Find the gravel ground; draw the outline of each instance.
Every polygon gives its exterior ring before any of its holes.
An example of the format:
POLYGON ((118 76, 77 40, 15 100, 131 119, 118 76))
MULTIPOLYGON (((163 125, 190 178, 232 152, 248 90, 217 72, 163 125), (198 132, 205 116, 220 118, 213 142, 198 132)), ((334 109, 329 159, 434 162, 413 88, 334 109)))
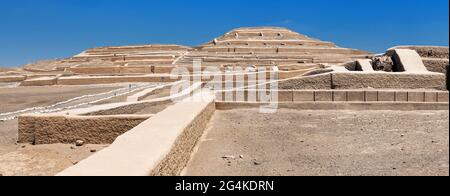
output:
POLYGON ((190 176, 227 176, 231 175, 246 176, 251 175, 262 176, 266 175, 297 176, 333 176, 337 175, 368 176, 408 176, 412 175, 449 176, 449 111, 302 111, 282 109, 275 114, 261 114, 256 110, 241 110, 217 111, 191 160, 183 174, 190 176))

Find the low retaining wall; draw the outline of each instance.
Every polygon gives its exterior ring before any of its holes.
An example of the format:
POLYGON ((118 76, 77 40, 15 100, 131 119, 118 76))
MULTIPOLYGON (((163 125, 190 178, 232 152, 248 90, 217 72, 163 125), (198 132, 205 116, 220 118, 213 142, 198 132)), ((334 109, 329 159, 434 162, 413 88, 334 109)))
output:
POLYGON ((44 78, 39 78, 31 79, 23 81, 20 85, 23 86, 47 86, 56 85, 58 79, 54 77, 42 77, 44 78))
POLYGON ((0 76, 0 82, 8 83, 11 82, 21 82, 27 79, 27 77, 25 76, 0 76))
POLYGON ((168 76, 154 76, 148 75, 146 76, 114 76, 92 77, 76 77, 60 78, 57 80, 57 84, 60 85, 80 85, 101 84, 124 83, 131 83, 136 82, 134 83, 145 82, 153 83, 162 82, 173 82, 179 80, 177 79, 172 79, 168 76))
POLYGON ((70 116, 48 115, 23 115, 19 117, 19 137, 18 142, 21 143, 46 144, 63 143, 74 144, 78 139, 90 144, 110 144, 119 136, 130 130, 149 118, 152 116, 148 115, 137 115, 115 116, 70 116))
MULTIPOLYGON (((285 103, 308 102, 400 102, 429 103, 449 103, 449 91, 427 91, 413 90, 409 91, 401 90, 280 90, 278 91, 273 91, 272 94, 278 94, 278 102, 285 103)), ((236 91, 222 91, 216 93, 216 101, 235 102, 262 102, 258 91, 254 90, 247 90, 243 91, 240 90, 236 91)))
POLYGON ((391 74, 381 73, 368 74, 362 73, 355 73, 338 73, 332 74, 332 89, 359 89, 364 88, 387 89, 427 89, 446 90, 446 78, 444 74, 438 73, 419 74, 399 73, 389 73, 391 74))
MULTIPOLYGON (((197 79, 205 82, 213 80, 216 77, 223 81, 225 81, 229 77, 233 78, 232 76, 245 78, 243 79, 247 81, 249 77, 252 76, 256 79, 260 73, 265 74, 267 80, 271 78, 270 72, 253 72, 249 73, 239 73, 233 74, 229 73, 225 74, 214 74, 192 75, 184 75, 156 74, 145 75, 123 76, 77 76, 69 77, 49 78, 45 79, 43 78, 23 81, 21 85, 24 86, 28 86, 59 85, 81 85, 102 84, 125 83, 142 83, 146 82, 151 83, 170 82, 174 82, 182 80, 187 80, 196 81, 197 79)), ((288 74, 291 72, 282 72, 282 74, 288 74)), ((294 70, 293 74, 297 74, 294 70)))
POLYGON ((163 89, 168 87, 177 85, 188 81, 179 81, 167 85, 159 86, 158 87, 144 90, 131 96, 127 97, 127 102, 135 102, 143 100, 144 98, 148 96, 152 93, 158 90, 163 89))
POLYGON ((309 76, 294 78, 288 80, 284 80, 279 82, 278 85, 280 89, 331 89, 332 87, 332 76, 329 72, 328 74, 322 74, 311 76, 309 76))
POLYGON ((115 67, 74 67, 68 68, 68 71, 78 74, 151 74, 152 72, 152 67, 150 66, 126 66, 128 67, 120 66, 122 67, 117 66, 115 67))
POLYGON ((156 115, 123 135, 117 138, 115 142, 107 148, 84 160, 72 167, 58 174, 60 176, 146 176, 151 175, 160 176, 179 175, 188 162, 195 146, 203 133, 207 123, 213 114, 215 109, 215 105, 213 95, 199 102, 184 101, 177 104, 156 115), (175 117, 174 114, 182 114, 175 117))
MULTIPOLYGON (((374 102, 367 103, 361 102, 362 103, 352 102, 298 102, 296 103, 278 103, 277 106, 278 109, 308 110, 381 110, 404 111, 429 110, 449 110, 449 103, 404 103, 374 102)), ((268 104, 266 103, 256 103, 234 102, 216 102, 216 109, 219 110, 247 109, 255 108, 259 108, 268 104)))
POLYGON ((323 74, 311 76, 301 77, 279 81, 278 85, 280 89, 288 90, 295 89, 363 89, 367 88, 382 89, 424 89, 447 90, 446 79, 446 74, 429 72, 425 74, 403 73, 381 73, 374 72, 370 73, 352 72, 343 72, 323 74))

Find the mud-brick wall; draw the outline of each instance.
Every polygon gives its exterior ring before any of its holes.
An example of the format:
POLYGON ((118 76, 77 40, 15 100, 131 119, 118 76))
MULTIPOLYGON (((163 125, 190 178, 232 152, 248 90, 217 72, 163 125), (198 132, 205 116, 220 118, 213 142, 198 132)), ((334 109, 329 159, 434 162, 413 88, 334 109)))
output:
POLYGON ((281 81, 278 83, 279 89, 286 90, 313 89, 365 89, 369 88, 380 89, 424 89, 447 90, 446 77, 444 74, 421 74, 389 73, 365 73, 349 72, 347 73, 336 73, 296 78, 288 80, 281 81))
POLYGON ((332 80, 331 82, 332 77, 331 74, 321 74, 323 75, 311 76, 301 77, 288 80, 281 81, 278 83, 279 89, 287 90, 298 89, 331 89, 332 87, 332 80))
POLYGON ((429 71, 435 72, 442 73, 446 75, 447 89, 449 89, 448 78, 449 60, 450 59, 442 59, 431 58, 427 59, 423 59, 423 61, 426 67, 429 71))
POLYGON ((337 73, 332 75, 332 79, 333 89, 358 89, 363 88, 386 89, 425 89, 446 90, 446 78, 444 74, 379 74, 366 74, 344 73, 337 73))
POLYGON ((176 176, 180 175, 183 169, 185 168, 189 161, 196 145, 200 138, 203 134, 209 122, 215 111, 215 102, 213 101, 208 104, 191 122, 187 127, 185 127, 181 135, 179 135, 169 154, 160 162, 156 168, 154 168, 150 174, 152 176, 176 176))
POLYGON ((19 82, 23 81, 28 77, 24 76, 0 76, 0 82, 6 82, 4 83, 11 82, 19 82))
POLYGON ((61 143, 65 143, 69 144, 74 143, 78 140, 81 140, 89 144, 110 144, 119 136, 135 127, 147 119, 148 117, 89 117, 53 116, 43 116, 32 115, 28 116, 19 116, 19 143, 48 144, 61 143))

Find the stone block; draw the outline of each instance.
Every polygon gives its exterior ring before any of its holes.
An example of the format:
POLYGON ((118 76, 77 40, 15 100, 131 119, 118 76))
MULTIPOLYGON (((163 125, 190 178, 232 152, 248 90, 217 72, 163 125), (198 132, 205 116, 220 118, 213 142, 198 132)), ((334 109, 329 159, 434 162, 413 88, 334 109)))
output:
POLYGON ((294 102, 313 102, 315 101, 314 96, 314 91, 293 91, 293 98, 294 102))
POLYGON ((434 103, 438 102, 438 92, 425 92, 425 102, 430 103, 434 103))
POLYGON ((401 92, 395 92, 395 101, 398 102, 408 102, 408 92, 404 91, 399 91, 401 92))
POLYGON ((378 102, 378 91, 366 91, 365 94, 365 101, 368 102, 378 102))
POLYGON ((408 102, 425 102, 425 92, 411 91, 409 92, 408 93, 408 102))
POLYGON ((446 92, 438 92, 438 102, 443 103, 448 103, 449 101, 449 93, 448 91, 446 92))
POLYGON ((332 102, 333 100, 333 91, 316 91, 315 94, 315 101, 318 102, 332 102))
POLYGON ((363 91, 349 91, 347 92, 348 102, 365 102, 365 92, 363 91))
POLYGON ((394 91, 378 91, 378 101, 381 102, 395 102, 396 100, 396 92, 394 91))
POLYGON ((333 101, 338 102, 347 102, 347 91, 334 91, 333 94, 333 101))

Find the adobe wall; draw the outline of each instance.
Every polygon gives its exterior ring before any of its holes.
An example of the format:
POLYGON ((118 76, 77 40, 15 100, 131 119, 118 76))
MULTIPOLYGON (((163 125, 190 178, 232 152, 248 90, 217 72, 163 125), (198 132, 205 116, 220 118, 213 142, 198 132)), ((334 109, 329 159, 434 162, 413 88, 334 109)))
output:
POLYGON ((155 106, 167 104, 173 102, 169 99, 167 100, 158 101, 152 102, 148 102, 136 103, 122 106, 114 108, 103 110, 93 112, 85 114, 87 116, 96 116, 115 115, 131 115, 136 113, 147 107, 155 106))
POLYGON ((203 134, 210 119, 215 111, 215 102, 211 102, 191 121, 189 125, 185 127, 181 134, 179 135, 170 152, 159 164, 158 166, 151 171, 150 176, 176 176, 180 175, 182 171, 186 166, 190 159, 196 145, 200 138, 203 134))
POLYGON ((436 72, 440 73, 447 74, 447 70, 449 66, 449 59, 439 59, 429 58, 426 58, 422 59, 427 69, 432 72, 436 72))
POLYGON ((0 82, 8 83, 9 82, 21 82, 27 79, 27 77, 25 76, 0 76, 0 82))
POLYGON ((287 90, 292 89, 331 89, 332 84, 331 81, 331 74, 319 74, 319 75, 300 77, 281 81, 278 83, 279 89, 283 89, 287 90))
POLYGON ((26 80, 21 82, 20 86, 49 86, 56 85, 58 79, 54 77, 44 77, 42 78, 38 78, 26 80))
MULTIPOLYGON (((308 103, 298 102, 296 103, 277 103, 277 109, 307 110, 356 110, 354 111, 363 110, 365 111, 370 110, 379 110, 406 111, 429 110, 449 110, 449 103, 384 103, 379 103, 373 102, 367 103, 345 102, 318 102, 308 103)), ((262 106, 267 105, 267 103, 256 103, 234 102, 216 102, 216 110, 227 110, 242 109, 259 108, 262 106)))
POLYGON ((333 89, 359 89, 364 88, 387 89, 427 89, 446 90, 446 78, 444 74, 431 73, 425 74, 420 74, 392 73, 366 73, 351 72, 347 73, 332 73, 332 83, 333 89))
POLYGON ((432 58, 449 59, 449 47, 428 46, 396 46, 398 47, 394 47, 395 50, 395 48, 404 49, 408 49, 415 50, 421 57, 426 58, 432 58))
POLYGON ((150 116, 136 116, 131 115, 125 116, 69 116, 47 115, 23 115, 18 117, 19 127, 19 135, 18 142, 21 143, 46 144, 63 143, 74 144, 78 139, 90 144, 111 144, 117 137, 130 130, 149 118, 150 116))
POLYGON ((179 175, 188 162, 196 144, 203 133, 209 120, 215 111, 215 105, 214 100, 211 96, 199 102, 184 101, 177 104, 154 116, 128 132, 120 136, 108 147, 68 169, 58 174, 58 176, 146 176, 150 175, 159 176, 168 176, 179 175), (183 114, 178 116, 174 119, 174 114, 183 114))
POLYGON ((99 84, 103 84, 124 83, 131 83, 136 82, 134 83, 145 82, 173 82, 178 80, 171 79, 169 76, 157 76, 147 75, 145 76, 115 76, 93 77, 76 77, 60 78, 57 80, 57 84, 60 85, 80 85, 99 84))
POLYGON ((154 88, 146 89, 133 95, 127 97, 127 102, 135 102, 140 101, 144 99, 152 93, 158 90, 173 86, 175 86, 183 83, 188 81, 179 81, 177 82, 171 83, 167 85, 162 85, 154 88))
MULTIPOLYGON (((312 102, 379 102, 386 103, 390 102, 403 103, 449 103, 449 91, 417 90, 378 90, 372 89, 370 90, 283 90, 273 91, 270 93, 278 95, 278 102, 283 103, 312 102)), ((240 90, 236 91, 221 91, 216 93, 216 100, 219 102, 268 102, 266 101, 262 101, 258 92, 254 90, 240 90)))
MULTIPOLYGON (((129 76, 83 76, 61 77, 53 78, 55 77, 42 78, 38 78, 24 81, 20 84, 23 86, 35 86, 58 85, 80 85, 103 84, 126 83, 138 83, 147 82, 151 83, 168 82, 175 82, 183 79, 181 75, 171 75, 176 77, 176 79, 172 79, 170 74, 150 74, 149 75, 129 76)), ((233 74, 219 74, 210 74, 210 78, 206 77, 209 75, 205 74, 203 76, 202 81, 208 81, 214 78, 212 76, 217 76, 225 81, 226 75, 231 75, 233 74)), ((251 75, 257 75, 260 73, 252 72, 250 73, 237 73, 233 75, 241 75, 246 78, 251 75)), ((270 77, 270 72, 266 72, 266 78, 269 79, 270 77)), ((186 77, 188 77, 193 81, 195 76, 190 75, 186 77)))
POLYGON ((279 89, 283 90, 298 89, 365 89, 369 88, 380 89, 425 89, 446 90, 446 77, 444 74, 436 73, 417 74, 411 73, 395 73, 373 72, 352 72, 338 72, 301 77, 278 81, 279 89))
POLYGON ((148 74, 152 73, 152 68, 149 66, 140 66, 138 67, 71 67, 66 70, 77 74, 140 74, 148 74))

